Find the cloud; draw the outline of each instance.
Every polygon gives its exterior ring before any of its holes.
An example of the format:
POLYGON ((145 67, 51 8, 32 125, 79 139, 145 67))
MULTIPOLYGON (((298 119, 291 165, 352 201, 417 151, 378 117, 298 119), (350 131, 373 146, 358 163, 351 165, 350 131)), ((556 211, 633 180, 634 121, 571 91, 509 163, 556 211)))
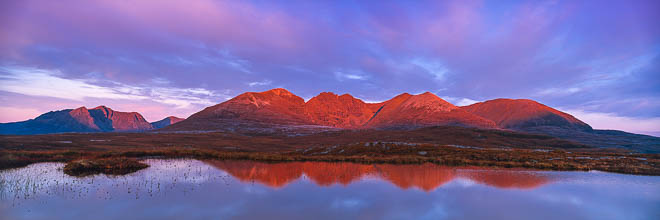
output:
POLYGON ((366 80, 367 78, 366 74, 363 72, 359 70, 350 70, 346 71, 340 70, 341 71, 336 71, 335 70, 334 75, 337 81, 352 80, 366 80))
POLYGON ((260 81, 250 82, 249 81, 248 86, 252 87, 259 86, 266 86, 272 84, 272 81, 268 80, 262 80, 264 81, 260 81))
POLYGON ((146 96, 136 95, 132 93, 130 88, 108 88, 90 84, 83 79, 79 80, 62 78, 61 75, 64 75, 58 70, 48 70, 26 67, 12 67, 4 66, 0 68, 0 90, 28 95, 39 96, 45 96, 80 101, 87 97, 96 98, 121 99, 146 99, 146 96))
MULTIPOLYGON (((248 68, 250 67, 250 63, 248 60, 237 57, 235 55, 231 54, 229 50, 225 49, 218 51, 222 58, 220 62, 221 62, 230 67, 245 73, 254 73, 248 68)), ((208 58, 212 60, 214 59, 212 58, 208 58)))
POLYGON ((550 88, 542 90, 533 95, 536 96, 564 96, 573 94, 581 91, 582 89, 574 87, 570 88, 550 88))
POLYGON ((608 129, 621 130, 629 132, 658 136, 660 136, 660 117, 650 117, 646 118, 636 117, 630 117, 620 116, 614 113, 591 112, 578 109, 564 109, 563 111, 572 115, 590 125, 596 129, 608 129))
POLYGON ((434 78, 432 79, 439 80, 443 80, 449 72, 449 69, 439 61, 419 58, 416 58, 411 61, 412 64, 417 66, 423 69, 424 70, 434 78))
POLYGON ((381 103, 387 101, 387 99, 379 100, 366 99, 360 98, 363 102, 368 103, 381 103))
POLYGON ((146 94, 155 101, 160 103, 173 105, 177 108, 189 108, 193 105, 198 105, 207 106, 217 104, 221 100, 227 100, 230 96, 225 93, 220 93, 202 88, 178 88, 156 87, 143 87, 138 90, 141 90, 141 94, 146 94))
POLYGON ((453 97, 445 96, 441 97, 441 98, 457 106, 465 106, 480 102, 480 101, 473 100, 468 98, 453 97))
POLYGON ((20 94, 33 96, 50 97, 77 101, 81 101, 92 98, 103 99, 128 100, 149 100, 164 104, 171 105, 177 108, 189 108, 193 105, 202 105, 206 106, 216 104, 219 99, 228 99, 228 91, 223 92, 219 92, 201 88, 181 88, 169 87, 169 82, 161 79, 155 79, 157 86, 147 85, 134 86, 111 81, 107 82, 97 79, 69 79, 61 77, 63 74, 58 70, 48 70, 29 67, 3 66, 0 69, 0 90, 20 94), (108 85, 104 86, 93 84, 93 82, 103 82, 108 85))

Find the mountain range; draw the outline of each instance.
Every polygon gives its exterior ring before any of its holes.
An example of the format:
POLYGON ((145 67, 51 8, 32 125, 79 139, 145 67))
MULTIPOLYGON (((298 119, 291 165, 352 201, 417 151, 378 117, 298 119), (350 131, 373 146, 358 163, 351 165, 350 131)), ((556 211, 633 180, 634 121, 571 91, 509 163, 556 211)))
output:
POLYGON ((170 117, 149 124, 138 112, 118 112, 104 106, 88 109, 84 107, 50 112, 28 121, 0 124, 0 134, 40 134, 74 132, 141 132, 153 130, 160 132, 211 132, 264 133, 281 133, 302 135, 306 132, 318 132, 330 130, 401 129, 410 130, 424 127, 443 126, 456 126, 483 129, 513 130, 519 132, 543 134, 598 147, 617 147, 650 152, 656 151, 660 146, 660 138, 617 131, 595 129, 571 115, 529 99, 496 99, 465 106, 456 106, 429 92, 415 95, 404 93, 384 102, 376 103, 367 103, 348 94, 339 95, 329 92, 323 92, 307 101, 284 89, 279 88, 261 92, 247 92, 221 103, 206 108, 185 119, 170 117))
POLYGON ((570 115, 531 100, 498 99, 461 107, 456 106, 429 92, 416 95, 404 93, 384 102, 376 103, 367 103, 348 94, 339 95, 328 92, 322 93, 306 102, 301 98, 284 89, 279 88, 261 92, 247 92, 227 101, 207 108, 174 125, 166 127, 161 131, 197 131, 280 126, 313 126, 340 129, 411 129, 432 126, 458 126, 491 129, 510 129, 515 130, 541 126, 554 126, 573 129, 591 130, 590 126, 570 115), (232 126, 240 123, 241 127, 232 126))
POLYGON ((115 111, 105 106, 99 106, 91 109, 84 107, 49 112, 41 115, 34 119, 20 122, 8 123, 4 123, 0 124, 0 134, 17 134, 21 135, 59 133, 78 132, 138 132, 161 128, 180 121, 183 119, 170 116, 162 120, 152 123, 147 122, 142 115, 136 112, 123 112, 115 111))

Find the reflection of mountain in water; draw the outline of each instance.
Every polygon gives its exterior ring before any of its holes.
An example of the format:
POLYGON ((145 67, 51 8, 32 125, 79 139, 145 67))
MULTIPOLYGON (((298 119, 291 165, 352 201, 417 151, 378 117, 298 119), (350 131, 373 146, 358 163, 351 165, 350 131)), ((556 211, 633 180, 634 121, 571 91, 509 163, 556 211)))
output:
POLYGON ((417 188, 427 191, 431 191, 447 183, 456 178, 468 179, 475 182, 499 188, 510 188, 529 189, 538 187, 551 181, 548 177, 532 172, 523 172, 493 169, 489 170, 464 168, 458 169, 429 163, 417 165, 369 164, 344 163, 312 162, 268 163, 250 161, 205 161, 209 164, 225 171, 241 181, 246 182, 255 181, 271 187, 282 187, 298 179, 304 174, 317 184, 321 186, 329 186, 335 184, 347 185, 366 176, 372 176, 389 182, 402 189, 417 188))
POLYGON ((537 174, 539 173, 521 171, 515 172, 504 170, 460 170, 458 176, 480 183, 500 188, 532 189, 550 182, 549 177, 537 174))

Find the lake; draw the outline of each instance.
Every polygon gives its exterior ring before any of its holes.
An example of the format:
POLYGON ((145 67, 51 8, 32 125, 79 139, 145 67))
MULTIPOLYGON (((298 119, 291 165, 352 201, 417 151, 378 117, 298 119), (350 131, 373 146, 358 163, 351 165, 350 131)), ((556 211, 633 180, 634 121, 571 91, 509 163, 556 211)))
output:
POLYGON ((311 162, 269 163, 246 161, 204 161, 181 159, 166 160, 150 159, 145 161, 151 167, 131 174, 120 176, 99 175, 84 177, 71 177, 62 172, 63 163, 38 163, 22 168, 0 171, 0 219, 250 219, 599 219, 660 219, 660 177, 617 174, 601 172, 565 172, 494 168, 464 167, 449 167, 432 164, 404 165, 311 162))

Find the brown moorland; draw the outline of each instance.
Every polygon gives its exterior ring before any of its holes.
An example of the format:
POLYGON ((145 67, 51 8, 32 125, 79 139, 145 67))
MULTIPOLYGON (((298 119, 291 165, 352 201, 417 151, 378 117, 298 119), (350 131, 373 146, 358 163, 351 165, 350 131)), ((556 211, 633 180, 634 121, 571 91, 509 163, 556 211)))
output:
POLYGON ((423 128, 412 130, 350 130, 330 131, 304 135, 277 135, 226 133, 220 132, 198 133, 106 133, 34 135, 30 136, 0 136, 0 168, 18 167, 37 162, 50 161, 69 162, 84 159, 132 158, 137 159, 148 157, 177 158, 257 160, 271 162, 300 161, 340 161, 366 163, 419 164, 424 162, 450 166, 466 166, 514 167, 559 170, 598 170, 623 173, 655 175, 660 175, 660 154, 641 154, 618 149, 599 149, 548 136, 500 130, 444 126, 423 128))

